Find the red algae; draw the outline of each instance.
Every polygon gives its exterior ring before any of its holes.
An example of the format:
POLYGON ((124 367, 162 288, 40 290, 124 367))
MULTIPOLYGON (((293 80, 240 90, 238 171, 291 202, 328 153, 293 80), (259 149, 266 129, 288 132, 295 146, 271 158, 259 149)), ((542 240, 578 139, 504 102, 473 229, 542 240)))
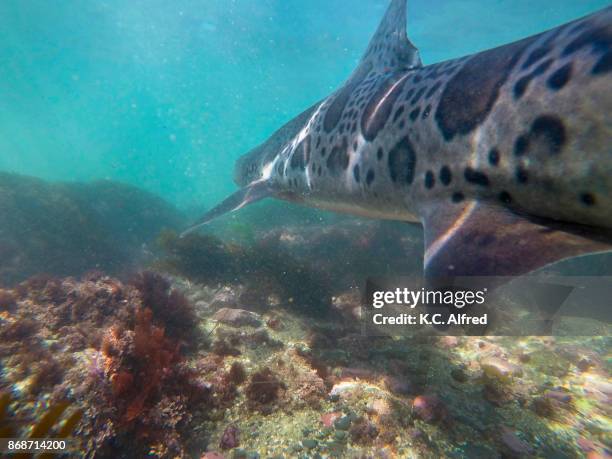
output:
POLYGON ((145 271, 140 273, 132 279, 131 284, 139 291, 143 305, 152 311, 152 315, 158 323, 163 324, 166 336, 176 339, 180 339, 187 343, 193 344, 197 343, 199 338, 196 325, 198 321, 193 307, 182 293, 172 288, 170 282, 163 276, 157 273, 149 271, 145 271))
POLYGON ((447 417, 447 411, 443 403, 440 398, 434 395, 419 395, 413 400, 412 409, 414 415, 418 418, 426 422, 431 423, 437 422, 443 420, 447 417))
POLYGON ((246 369, 242 363, 238 362, 234 362, 231 366, 228 375, 229 380, 234 384, 239 385, 246 381, 247 377, 246 369))
POLYGON ((192 346, 197 324, 189 303, 181 294, 173 294, 162 277, 148 276, 146 284, 155 295, 146 296, 146 302, 154 302, 157 308, 175 308, 183 322, 169 321, 170 314, 157 314, 145 304, 142 291, 96 272, 90 272, 79 281, 72 278, 58 279, 47 276, 38 276, 19 285, 13 296, 16 304, 0 324, 0 356, 10 362, 9 382, 28 381, 24 389, 33 397, 48 397, 52 400, 66 400, 83 408, 85 414, 80 434, 83 450, 110 458, 120 453, 142 458, 153 450, 159 456, 188 457, 186 430, 196 417, 203 415, 210 404, 210 388, 200 383, 197 373, 184 364, 184 348, 192 346), (151 285, 158 281, 162 283, 160 289, 151 285), (179 339, 167 334, 170 329, 179 339))
POLYGON ((278 378, 270 369, 266 367, 252 374, 245 391, 246 396, 250 404, 251 408, 265 412, 269 412, 269 405, 276 401, 279 397, 280 390, 285 388, 285 384, 281 381, 278 378))
POLYGON ((0 311, 5 310, 9 310, 16 306, 16 295, 8 290, 0 289, 0 311))
POLYGON ((227 426, 222 435, 219 446, 222 449, 230 449, 238 447, 240 443, 239 438, 240 432, 237 426, 233 425, 227 426))
POLYGON ((379 434, 379 432, 375 425, 365 418, 361 417, 355 421, 349 430, 349 434, 353 442, 360 445, 367 445, 372 443, 376 438, 379 434))
POLYGON ((150 395, 161 383, 164 375, 172 365, 179 360, 178 345, 166 338, 163 329, 152 325, 152 311, 147 308, 137 308, 135 314, 135 324, 133 333, 129 335, 132 339, 134 359, 130 368, 126 369, 126 360, 114 358, 124 352, 121 348, 122 344, 130 341, 117 333, 116 329, 111 329, 104 339, 103 349, 106 349, 107 365, 106 372, 112 385, 114 394, 122 396, 127 402, 124 412, 124 419, 129 422, 141 414, 150 395))

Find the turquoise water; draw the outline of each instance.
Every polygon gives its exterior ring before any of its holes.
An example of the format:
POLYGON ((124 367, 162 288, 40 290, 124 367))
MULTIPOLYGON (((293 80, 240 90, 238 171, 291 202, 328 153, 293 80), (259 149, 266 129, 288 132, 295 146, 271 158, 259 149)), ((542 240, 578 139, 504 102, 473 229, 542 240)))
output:
MULTIPOLYGON (((180 207, 210 206, 233 190, 232 171, 236 158, 267 138, 277 127, 339 86, 354 68, 387 5, 385 0, 314 0, 304 1, 270 0, 85 1, 5 0, 0 4, 0 169, 56 180, 86 180, 106 178, 127 182, 156 193, 180 207)), ((409 1, 408 35, 420 50, 425 63, 432 63, 502 44, 574 19, 608 5, 606 0, 434 0, 409 1)))
MULTIPOLYGON (((199 215, 237 189, 232 180, 235 161, 296 115, 333 92, 353 72, 390 0, 0 0, 0 437, 73 437, 75 457, 125 459, 150 457, 191 459, 328 458, 591 458, 612 456, 609 293, 612 254, 601 254, 545 266, 538 272, 546 282, 518 284, 520 296, 494 297, 485 306, 494 328, 482 336, 435 336, 434 330, 371 328, 367 297, 377 284, 366 279, 395 282, 399 275, 416 293, 427 293, 417 282, 423 272, 423 230, 403 222, 347 217, 267 200, 184 237, 177 236, 199 215), (558 284, 554 276, 594 276, 599 283, 558 284)), ((603 0, 409 0, 408 34, 426 65, 502 45, 584 16, 610 4, 603 0)), ((566 226, 491 212, 470 221, 471 209, 494 210, 490 202, 473 201, 459 217, 428 246, 432 260, 456 239, 466 247, 457 259, 481 264, 485 273, 494 260, 502 269, 519 255, 533 264, 524 242, 542 241, 542 263, 576 239, 554 239, 566 226), (471 225, 483 231, 462 232, 471 225)), ((553 154, 566 126, 546 111, 510 144, 547 140, 553 154), (547 122, 545 133, 535 126, 547 122)), ((609 29, 589 29, 588 45, 603 56, 597 65, 609 66, 609 29)), ((403 139, 386 156, 391 177, 413 161, 403 139), (398 147, 405 159, 390 161, 398 147)), ((434 229, 443 229, 460 207, 439 206, 434 202, 434 229)), ((470 166, 461 171, 467 182, 485 186, 490 180, 470 166)), ((602 195, 579 192, 583 206, 606 205, 602 195)), ((608 98, 592 117, 605 118, 608 98)), ((373 169, 360 169, 368 187, 373 169)), ((441 163, 437 189, 446 184, 441 163)), ((509 207, 509 189, 498 196, 509 207)), ((434 167, 422 176, 426 185, 434 167)))

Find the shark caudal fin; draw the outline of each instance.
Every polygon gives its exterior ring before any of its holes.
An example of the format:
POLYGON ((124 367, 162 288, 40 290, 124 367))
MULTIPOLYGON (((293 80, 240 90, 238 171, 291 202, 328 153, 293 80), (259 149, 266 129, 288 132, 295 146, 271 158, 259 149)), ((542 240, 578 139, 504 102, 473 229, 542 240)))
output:
POLYGON ((240 189, 228 197, 201 217, 197 222, 181 234, 182 237, 194 231, 200 227, 225 214, 233 212, 249 204, 273 195, 271 188, 266 180, 261 180, 252 183, 240 189))
POLYGON ((518 276, 563 259, 575 256, 612 250, 612 238, 609 232, 600 231, 595 228, 534 219, 518 214, 498 206, 493 206, 477 201, 467 201, 461 204, 433 206, 424 217, 425 243, 425 274, 428 279, 467 276, 518 276))

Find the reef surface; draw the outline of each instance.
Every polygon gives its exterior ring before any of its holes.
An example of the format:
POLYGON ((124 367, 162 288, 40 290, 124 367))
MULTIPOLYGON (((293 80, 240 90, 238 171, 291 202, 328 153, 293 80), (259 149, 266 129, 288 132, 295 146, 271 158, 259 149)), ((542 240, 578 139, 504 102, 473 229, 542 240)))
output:
MULTIPOLYGON (((365 336, 360 325, 361 276, 398 270, 398 253, 411 253, 414 238, 380 222, 346 221, 342 224, 288 227, 256 233, 249 244, 239 244, 206 234, 180 239, 168 231, 161 233, 149 270, 116 279, 98 271, 75 277, 36 276, 0 292, 0 390, 11 394, 10 415, 3 422, 27 436, 34 421, 60 402, 84 413, 72 435, 86 458, 277 458, 360 457, 385 458, 608 457, 611 449, 610 396, 610 336, 567 337, 365 336), (387 250, 388 258, 374 263, 367 255, 387 250)), ((55 435, 68 420, 61 420, 48 434, 55 435)))
POLYGON ((146 244, 155 239, 162 228, 179 228, 184 222, 183 216, 172 206, 156 196, 133 186, 106 180, 84 183, 73 182, 52 183, 32 177, 0 172, 0 285, 12 285, 34 275, 44 273, 60 276, 80 275, 94 268, 116 275, 134 268, 149 256, 146 244))

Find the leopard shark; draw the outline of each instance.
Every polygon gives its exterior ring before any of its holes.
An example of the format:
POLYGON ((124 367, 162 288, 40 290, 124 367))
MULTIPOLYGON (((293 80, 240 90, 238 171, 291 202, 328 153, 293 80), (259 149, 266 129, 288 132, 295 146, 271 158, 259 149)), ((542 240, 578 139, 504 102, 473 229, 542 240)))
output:
POLYGON ((362 59, 347 81, 337 90, 284 125, 265 142, 237 160, 234 177, 240 189, 202 217, 187 233, 215 218, 268 196, 319 208, 375 218, 405 221, 423 225, 425 246, 424 267, 426 276, 517 276, 569 257, 611 250, 612 237, 612 7, 527 38, 475 54, 425 66, 406 33, 407 15, 406 0, 392 0, 362 59))

